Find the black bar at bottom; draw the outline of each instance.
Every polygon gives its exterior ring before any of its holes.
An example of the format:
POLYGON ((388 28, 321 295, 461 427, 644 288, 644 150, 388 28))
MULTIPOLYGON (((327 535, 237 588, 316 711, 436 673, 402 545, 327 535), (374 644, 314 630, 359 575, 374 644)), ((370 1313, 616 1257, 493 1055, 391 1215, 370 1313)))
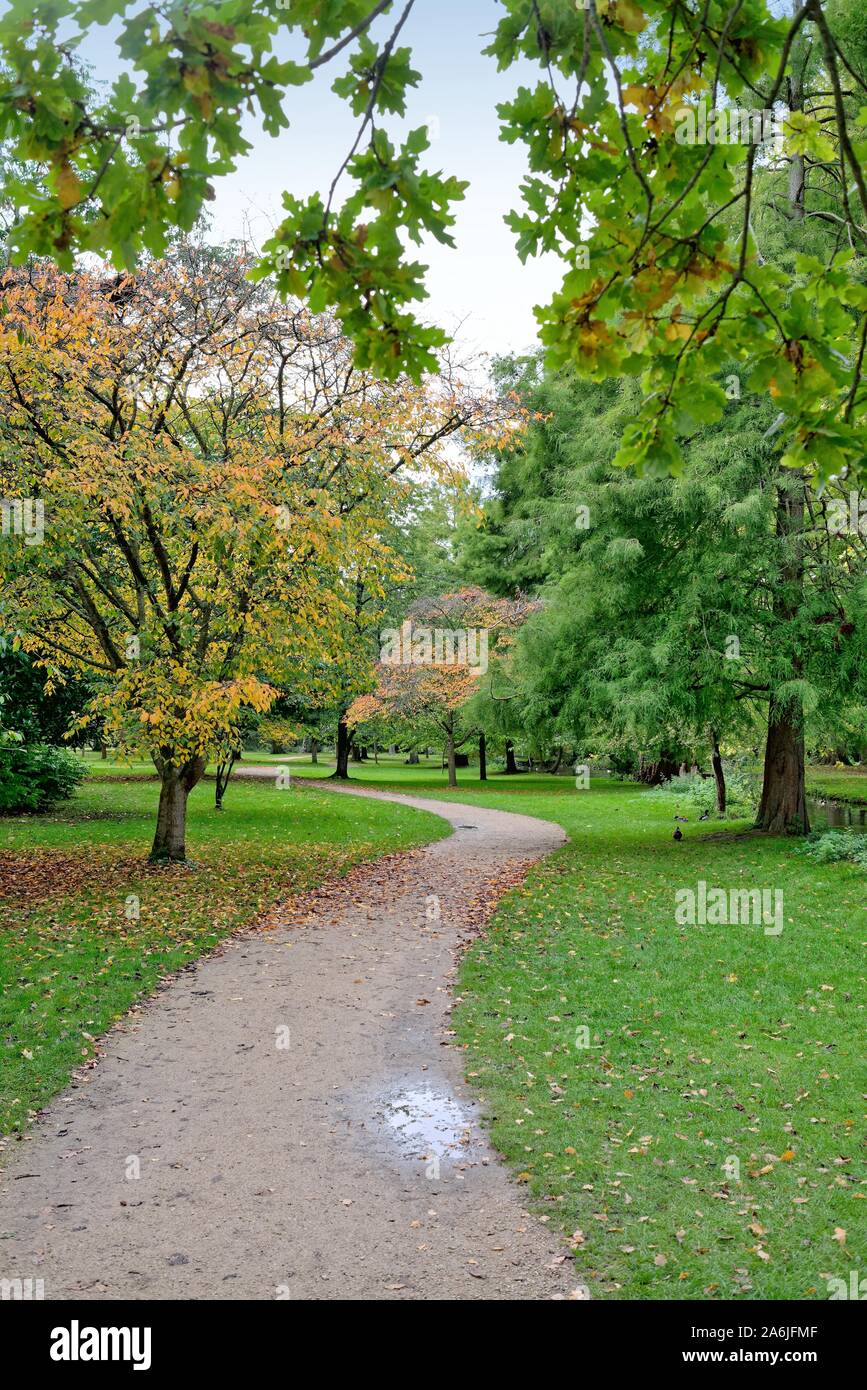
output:
POLYGON ((480 1304, 473 1302, 455 1362, 443 1344, 456 1330, 454 1304, 445 1325, 438 1318, 439 1303, 429 1309, 422 1341, 415 1313, 404 1327, 394 1308, 378 1335, 374 1308, 366 1305, 362 1327, 351 1333, 344 1304, 323 1314, 349 1335, 346 1340, 318 1339, 306 1306, 285 1302, 0 1302, 0 1322, 7 1354, 13 1346, 26 1355, 28 1368, 56 1382, 131 1374, 137 1382, 147 1376, 222 1373, 246 1364, 256 1375, 269 1366, 297 1372, 299 1355, 321 1358, 323 1371, 334 1373, 335 1352, 345 1347, 346 1363, 374 1375, 371 1352, 380 1342, 381 1378, 434 1373, 436 1357, 429 1361, 433 1333, 441 1347, 440 1373, 450 1379, 467 1370, 467 1352, 488 1374, 502 1355, 512 1358, 518 1345, 529 1356, 540 1327, 545 1340, 537 1353, 570 1357, 576 1376, 583 1367, 595 1375, 680 1370, 702 1377, 709 1368, 731 1373, 761 1368, 769 1377, 796 1368, 822 1373, 852 1371, 863 1363, 864 1319, 859 1300, 849 1307, 846 1302, 780 1302, 676 1303, 597 1301, 548 1310, 544 1326, 526 1320, 490 1341, 480 1304))

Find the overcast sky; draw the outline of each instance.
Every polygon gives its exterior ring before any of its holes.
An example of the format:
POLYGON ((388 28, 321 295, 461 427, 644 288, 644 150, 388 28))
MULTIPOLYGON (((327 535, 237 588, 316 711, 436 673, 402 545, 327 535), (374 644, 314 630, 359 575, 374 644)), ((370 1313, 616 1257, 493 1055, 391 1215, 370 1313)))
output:
MULTIPOLYGON (((503 222, 504 213, 518 204, 518 188, 526 169, 523 149, 499 141, 495 103, 509 98, 519 81, 536 80, 533 71, 497 73, 495 61, 480 54, 502 11, 496 0, 418 0, 399 41, 411 46, 423 82, 411 93, 406 129, 429 123, 434 137, 429 163, 471 183, 464 202, 459 205, 455 252, 431 243, 418 258, 431 264, 427 283, 431 298, 419 312, 450 330, 462 319, 461 341, 493 353, 527 349, 535 340, 534 304, 546 301, 558 283, 558 266, 552 259, 521 264, 514 251, 512 234, 503 222)), ((340 56, 304 88, 290 90, 285 109, 292 125, 277 138, 266 137, 250 119, 246 135, 254 145, 233 176, 218 182, 213 214, 215 235, 221 239, 249 236, 260 245, 281 217, 281 190, 288 189, 299 197, 328 186, 351 145, 357 125, 346 104, 331 94, 330 85, 347 68, 340 56)), ((81 51, 97 79, 110 80, 120 68, 111 30, 95 27, 81 51)), ((375 36, 389 34, 392 21, 384 15, 370 32, 375 36)))

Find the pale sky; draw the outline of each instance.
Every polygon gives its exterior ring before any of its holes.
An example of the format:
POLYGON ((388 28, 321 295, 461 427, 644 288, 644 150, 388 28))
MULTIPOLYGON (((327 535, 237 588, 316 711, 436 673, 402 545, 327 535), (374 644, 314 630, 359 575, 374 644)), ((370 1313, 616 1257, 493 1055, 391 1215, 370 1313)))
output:
MULTIPOLYGON (((509 98, 520 81, 536 83, 535 70, 497 74, 495 61, 480 54, 502 11, 496 0, 418 0, 398 42, 413 47, 413 65, 422 72, 422 82, 410 95, 406 130, 428 123, 435 138, 427 157, 430 166, 469 181, 470 187, 458 211, 454 252, 433 242, 413 254, 431 267, 427 280, 430 298, 417 312, 453 332, 458 321, 465 320, 458 339, 463 345, 494 353, 525 350, 535 343, 534 304, 546 302, 559 282, 559 265, 551 258, 521 264, 502 216, 519 203, 518 188, 526 169, 523 148, 499 142, 495 103, 509 98)), ((259 245, 281 218, 281 192, 287 188, 298 197, 328 187, 352 143, 357 125, 346 104, 329 92, 332 81, 347 69, 342 54, 307 86, 290 90, 285 109, 292 125, 277 138, 266 137, 251 118, 246 133, 254 145, 233 176, 217 182, 215 202, 210 205, 216 239, 249 237, 259 245)), ((98 79, 112 79, 120 67, 110 29, 95 27, 80 51, 98 79)), ((389 33, 392 21, 387 14, 370 30, 374 38, 389 33)))

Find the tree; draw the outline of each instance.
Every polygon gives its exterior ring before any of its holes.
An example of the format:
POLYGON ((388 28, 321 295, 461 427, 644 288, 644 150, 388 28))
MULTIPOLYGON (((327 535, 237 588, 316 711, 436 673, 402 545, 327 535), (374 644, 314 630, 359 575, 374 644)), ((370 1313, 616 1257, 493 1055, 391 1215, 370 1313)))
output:
POLYGON ((377 669, 377 684, 374 692, 357 697, 347 713, 347 724, 352 729, 364 727, 384 741, 391 737, 405 737, 408 730, 418 741, 443 743, 446 752, 449 787, 456 787, 456 752, 474 732, 462 725, 461 712, 473 690, 477 677, 469 667, 430 662, 424 665, 380 665, 377 669))
MULTIPOLYGON (((524 211, 509 215, 522 256, 555 251, 566 265, 562 289, 538 315, 551 366, 570 362, 593 378, 643 373, 643 404, 624 440, 619 461, 665 472, 682 461, 680 441, 698 423, 720 419, 726 401, 714 377, 724 361, 749 362, 756 377, 777 382, 782 458, 821 477, 862 466, 867 420, 859 379, 867 337, 867 296, 855 259, 867 240, 863 43, 856 0, 794 0, 789 14, 776 16, 767 0, 508 0, 487 51, 502 69, 533 63, 541 78, 499 109, 503 138, 526 144, 531 171, 522 187, 524 211), (756 174, 783 163, 805 216, 825 217, 839 234, 825 258, 802 260, 795 284, 763 259, 752 232, 756 174), (818 84, 797 86, 805 49, 815 52, 818 84), (762 138, 776 120, 782 149, 762 138)), ((274 13, 247 0, 223 0, 217 20, 203 0, 143 8, 127 18, 132 0, 88 0, 34 8, 15 1, 0 25, 2 137, 32 174, 15 182, 14 255, 51 254, 70 267, 77 249, 108 253, 128 267, 143 246, 161 255, 171 228, 191 228, 213 185, 247 149, 241 115, 250 108, 271 134, 286 126, 282 96, 342 56, 349 67, 333 84, 358 118, 358 133, 327 194, 284 198, 286 213, 255 273, 276 276, 283 292, 309 295, 312 309, 332 307, 358 348, 359 363, 385 376, 422 375, 445 336, 413 319, 406 306, 423 295, 423 267, 407 258, 402 237, 418 242, 426 232, 447 243, 462 183, 421 168, 428 136, 417 129, 396 146, 386 129, 420 76, 399 39, 415 0, 407 0, 378 43, 371 34, 388 0, 288 1, 274 13), (74 61, 77 32, 120 17, 119 47, 127 68, 104 100, 90 93, 74 61), (301 62, 282 62, 271 52, 278 34, 299 30, 306 50, 301 62), (334 202, 343 173, 356 185, 340 208, 334 202)))
MULTIPOLYGON (((769 708, 800 700, 814 726, 842 727, 862 692, 867 629, 860 576, 867 538, 843 516, 845 491, 838 483, 820 499, 807 489, 808 525, 798 538, 776 534, 778 474, 774 441, 765 437, 774 413, 771 401, 751 393, 733 394, 722 425, 695 433, 681 478, 634 477, 613 466, 622 430, 634 414, 634 388, 583 383, 568 370, 542 378, 519 362, 523 399, 533 422, 514 448, 503 455, 482 527, 471 536, 463 554, 473 577, 498 569, 505 585, 511 568, 502 557, 520 546, 521 573, 539 573, 544 606, 520 634, 505 712, 531 735, 547 741, 556 733, 594 752, 625 745, 642 752, 646 776, 672 775, 680 763, 708 753, 717 778, 719 808, 725 801, 718 747, 760 742, 760 721, 769 708), (789 614, 782 611, 793 544, 800 548, 803 575, 789 614), (800 678, 792 685, 791 653, 800 655, 800 678)), ((806 807, 785 820, 806 826, 806 807)))
POLYGON ((478 588, 471 587, 414 602, 405 623, 387 633, 374 691, 356 698, 346 718, 349 727, 376 727, 383 739, 399 738, 408 731, 418 739, 444 742, 450 787, 456 786, 456 753, 461 746, 480 731, 471 713, 470 702, 486 672, 490 651, 509 649, 519 626, 535 606, 520 598, 513 600, 497 599, 478 588))
MULTIPOLYGON (((751 390, 771 392, 775 407, 775 547, 789 554, 778 597, 778 622, 791 636, 802 608, 800 559, 807 487, 861 476, 867 451, 867 396, 861 384, 867 338, 867 293, 861 266, 867 238, 865 38, 857 0, 798 0, 781 16, 765 0, 509 0, 488 51, 503 69, 530 61, 541 77, 500 108, 503 137, 527 146, 531 172, 522 187, 525 210, 509 215, 521 256, 554 251, 566 265, 562 290, 538 314, 549 366, 570 367, 591 380, 640 377, 641 398, 619 444, 616 465, 661 476, 678 471, 696 431, 721 421, 728 406, 722 372, 735 363, 751 390), (768 255, 758 227, 763 191, 775 185, 796 237, 790 266, 768 255), (822 243, 806 234, 819 223, 829 232, 822 243)), ((16 259, 40 250, 71 262, 75 249, 109 249, 123 264, 196 216, 210 184, 244 149, 238 122, 245 101, 275 130, 283 123, 280 93, 344 54, 350 69, 334 85, 359 118, 358 136, 327 197, 285 200, 287 213, 254 273, 335 312, 355 342, 359 361, 389 378, 424 372, 443 336, 415 322, 405 307, 422 294, 422 268, 406 259, 401 239, 429 232, 447 241, 458 183, 420 168, 427 136, 416 130, 397 148, 387 132, 388 117, 404 115, 406 90, 418 80, 408 49, 397 44, 414 1, 408 0, 379 46, 370 31, 390 5, 338 0, 324 11, 307 0, 288 0, 279 21, 243 0, 226 0, 218 24, 199 3, 141 12, 126 24, 120 44, 131 68, 104 103, 94 99, 55 30, 66 15, 47 7, 23 30, 17 8, 0 27, 0 51, 8 66, 2 115, 13 159, 35 171, 11 182, 20 213, 10 234, 16 259), (282 64, 268 54, 280 21, 305 34, 306 63, 282 64), (355 189, 339 210, 334 205, 339 174, 355 179, 355 189)), ((802 819, 804 714, 798 694, 800 658, 792 648, 769 704, 762 824, 772 829, 802 819)), ((84 0, 72 9, 76 24, 127 12, 128 0, 84 0)))
POLYGON ((454 393, 402 380, 383 387, 352 368, 350 347, 332 322, 282 305, 246 280, 247 265, 235 255, 187 246, 133 278, 82 273, 67 278, 43 265, 6 279, 0 349, 0 471, 6 495, 38 499, 46 517, 43 544, 29 546, 10 536, 0 551, 5 582, 1 621, 27 652, 64 670, 98 672, 103 684, 94 706, 120 749, 147 749, 162 778, 153 858, 183 859, 186 800, 203 773, 209 753, 227 754, 243 709, 264 712, 287 679, 326 682, 328 665, 340 661, 348 602, 347 577, 361 555, 370 574, 388 571, 393 559, 378 534, 386 499, 405 465, 452 427, 454 393))
POLYGON ((353 735, 345 715, 355 697, 373 688, 383 631, 400 623, 409 606, 428 600, 451 585, 453 592, 460 581, 452 540, 459 519, 473 510, 473 493, 455 443, 463 453, 487 450, 497 453, 522 428, 521 412, 505 394, 461 392, 454 396, 452 412, 435 438, 421 440, 410 461, 411 483, 408 477, 392 494, 393 509, 383 515, 380 536, 395 559, 388 573, 373 572, 360 556, 348 577, 352 594, 346 610, 344 659, 338 671, 329 672, 338 692, 328 712, 328 723, 336 744, 336 765, 333 778, 348 781, 353 735))

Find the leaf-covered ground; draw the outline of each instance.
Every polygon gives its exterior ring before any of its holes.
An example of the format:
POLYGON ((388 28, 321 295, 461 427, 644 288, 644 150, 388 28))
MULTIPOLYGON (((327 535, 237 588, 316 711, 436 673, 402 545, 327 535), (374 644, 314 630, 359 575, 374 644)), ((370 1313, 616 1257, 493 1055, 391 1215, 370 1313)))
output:
MULTIPOLYGON (((233 781, 222 813, 213 810, 213 783, 202 783, 191 796, 187 848, 194 867, 151 868, 147 863, 158 789, 154 781, 110 781, 86 782, 72 801, 46 816, 0 818, 0 1134, 24 1128, 35 1111, 66 1083, 74 1069, 94 1059, 100 1035, 168 974, 212 949, 229 933, 252 922, 280 897, 308 888, 363 861, 438 838, 447 831, 442 820, 396 806, 277 787, 269 781, 233 781)), ((130 769, 103 765, 102 773, 130 777, 130 769)))
POLYGON ((573 843, 532 871, 525 886, 509 895, 463 962, 455 1025, 470 1077, 484 1098, 495 1144, 505 1154, 538 1210, 567 1234, 575 1250, 576 1269, 596 1298, 826 1298, 827 1280, 867 1266, 863 1148, 865 995, 864 991, 865 875, 846 865, 816 866, 794 854, 791 842, 748 833, 745 827, 683 824, 684 842, 672 842, 672 808, 630 784, 593 780, 591 791, 576 791, 570 778, 494 777, 483 791, 473 772, 465 772, 457 794, 445 791, 439 772, 364 768, 363 779, 555 819, 567 829, 573 843), (754 926, 678 926, 674 893, 701 880, 715 886, 780 888, 784 895, 784 931, 775 937, 754 926), (575 1046, 586 1026, 591 1046, 575 1046))

